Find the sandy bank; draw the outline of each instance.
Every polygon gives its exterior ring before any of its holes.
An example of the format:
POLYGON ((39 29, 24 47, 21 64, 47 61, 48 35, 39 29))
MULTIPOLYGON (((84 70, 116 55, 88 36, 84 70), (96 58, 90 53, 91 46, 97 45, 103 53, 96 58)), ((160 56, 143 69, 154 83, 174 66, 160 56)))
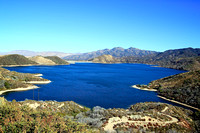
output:
POLYGON ((36 84, 47 84, 51 82, 52 81, 30 81, 25 83, 36 84))
POLYGON ((14 67, 27 66, 59 66, 62 65, 60 66, 65 65, 71 65, 69 64, 27 64, 25 65, 0 65, 0 67, 14 67))
POLYGON ((168 101, 176 103, 190 108, 200 111, 200 109, 186 104, 184 103, 183 103, 173 100, 167 98, 159 95, 157 95, 158 97, 168 101))
POLYGON ((25 66, 37 66, 39 64, 27 64, 25 65, 0 65, 0 67, 12 67, 25 66))
POLYGON ((155 89, 148 89, 140 87, 138 87, 135 85, 134 85, 131 87, 138 89, 148 91, 158 91, 155 89))
POLYGON ((27 90, 39 88, 40 87, 34 86, 36 85, 31 85, 31 86, 24 88, 19 88, 6 90, 0 91, 0 95, 1 95, 6 92, 10 92, 19 91, 26 91, 27 90))

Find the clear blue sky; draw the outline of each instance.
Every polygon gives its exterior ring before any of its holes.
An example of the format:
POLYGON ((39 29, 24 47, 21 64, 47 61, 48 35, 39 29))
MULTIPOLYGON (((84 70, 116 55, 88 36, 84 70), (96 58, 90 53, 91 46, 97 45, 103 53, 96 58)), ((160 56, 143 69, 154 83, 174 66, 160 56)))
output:
POLYGON ((71 53, 80 52, 87 52, 105 48, 122 47, 126 48, 131 47, 148 50, 163 51, 168 49, 172 49, 188 47, 196 48, 200 47, 200 0, 0 0, 0 52, 5 52, 13 50, 53 51, 58 51, 71 53))

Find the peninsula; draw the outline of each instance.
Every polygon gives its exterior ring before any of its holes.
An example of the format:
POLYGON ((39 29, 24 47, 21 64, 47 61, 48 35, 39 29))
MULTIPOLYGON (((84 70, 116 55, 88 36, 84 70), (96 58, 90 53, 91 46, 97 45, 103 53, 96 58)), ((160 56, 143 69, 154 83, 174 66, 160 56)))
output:
POLYGON ((38 76, 38 74, 21 73, 16 72, 14 71, 10 71, 6 69, 2 68, 0 68, 0 95, 2 95, 4 93, 12 91, 24 91, 26 90, 39 88, 36 86, 32 84, 46 84, 52 82, 49 80, 45 79, 38 76))

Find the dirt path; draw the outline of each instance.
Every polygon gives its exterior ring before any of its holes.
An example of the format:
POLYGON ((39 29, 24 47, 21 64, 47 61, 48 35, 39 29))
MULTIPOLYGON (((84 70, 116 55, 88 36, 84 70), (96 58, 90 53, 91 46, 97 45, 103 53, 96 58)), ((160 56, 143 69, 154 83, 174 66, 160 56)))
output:
POLYGON ((132 126, 133 127, 138 128, 142 126, 145 130, 146 129, 149 127, 154 127, 165 126, 167 124, 174 123, 178 122, 178 119, 174 117, 164 114, 163 113, 164 112, 169 108, 167 107, 166 107, 161 111, 162 113, 159 112, 158 113, 159 115, 163 115, 168 117, 169 120, 168 121, 164 121, 160 119, 156 119, 149 116, 145 116, 143 117, 140 115, 123 116, 122 118, 117 117, 113 117, 109 119, 107 124, 105 125, 104 130, 110 133, 117 132, 114 130, 114 126, 119 125, 119 124, 124 126, 122 127, 128 127, 132 126))

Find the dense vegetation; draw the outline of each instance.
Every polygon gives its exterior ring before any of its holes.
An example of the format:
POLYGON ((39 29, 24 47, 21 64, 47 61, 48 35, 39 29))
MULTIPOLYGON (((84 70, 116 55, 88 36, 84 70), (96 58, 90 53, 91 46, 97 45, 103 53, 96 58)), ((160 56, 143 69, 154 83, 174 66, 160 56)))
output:
POLYGON ((112 49, 108 49, 100 50, 92 52, 80 54, 75 55, 71 55, 64 57, 64 59, 69 60, 87 60, 103 55, 111 55, 115 57, 119 57, 130 56, 143 57, 141 56, 152 54, 157 52, 154 51, 142 50, 135 48, 129 47, 131 48, 125 49, 120 47, 116 47, 112 49))
POLYGON ((0 90, 13 89, 23 87, 21 88, 25 88, 31 85, 31 84, 26 83, 26 82, 31 81, 47 81, 49 80, 45 79, 35 76, 35 74, 21 73, 16 72, 14 71, 10 71, 6 69, 0 67, 0 90))
POLYGON ((27 101, 24 102, 26 103, 20 103, 15 101, 9 102, 4 99, 5 98, 0 98, 0 131, 3 132, 63 132, 67 133, 78 132, 92 132, 87 125, 83 124, 80 124, 70 120, 72 119, 65 118, 60 114, 62 113, 55 112, 52 110, 43 108, 41 109, 35 109, 28 106, 29 105, 27 101))
POLYGON ((35 62, 30 60, 24 56, 15 54, 12 55, 0 56, 0 65, 33 65, 34 63, 34 65, 38 63, 35 62))
POLYGON ((49 59, 56 63, 57 64, 61 65, 65 65, 70 64, 68 62, 56 56, 46 56, 45 58, 49 59))
POLYGON ((179 101, 186 104, 191 105, 195 107, 200 108, 200 71, 190 71, 192 72, 188 72, 180 74, 167 77, 157 80, 151 82, 148 86, 151 88, 156 89, 158 90, 158 94, 167 98, 179 101))
POLYGON ((199 131, 199 125, 198 113, 195 114, 191 111, 178 107, 167 104, 161 103, 145 102, 147 103, 140 103, 133 105, 128 109, 119 109, 121 108, 113 109, 105 109, 97 106, 92 109, 87 108, 77 104, 71 101, 64 102, 48 101, 38 101, 28 100, 20 102, 17 102, 14 100, 11 102, 6 101, 4 98, 0 97, 0 131, 3 132, 65 132, 69 133, 76 132, 104 132, 107 130, 104 130, 110 119, 116 118, 120 119, 124 117, 128 117, 130 121, 126 123, 120 122, 113 125, 113 129, 118 132, 125 132, 129 133, 134 132, 150 132, 154 131, 159 132, 186 132, 190 133, 199 131), (159 126, 159 123, 155 124, 154 120, 162 122, 166 122, 165 126, 159 126), (141 119, 146 116, 148 116, 148 125, 141 124, 146 121, 141 119), (131 121, 139 122, 140 126, 132 126, 131 121), (166 121, 171 121, 172 118, 178 120, 175 122, 168 122, 166 121), (130 117, 136 117, 135 119, 131 119, 130 117), (126 124, 126 126, 123 125, 126 124))

